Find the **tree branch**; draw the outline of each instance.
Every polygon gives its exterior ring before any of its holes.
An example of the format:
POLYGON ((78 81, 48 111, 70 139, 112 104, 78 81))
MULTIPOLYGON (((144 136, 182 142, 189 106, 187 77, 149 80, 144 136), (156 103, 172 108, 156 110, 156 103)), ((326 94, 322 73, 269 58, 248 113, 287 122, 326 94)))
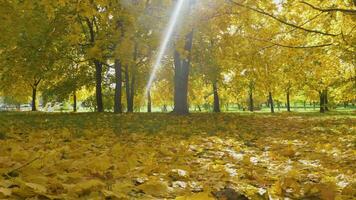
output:
POLYGON ((292 27, 308 32, 324 35, 336 37, 334 36, 337 36, 341 34, 336 34, 320 31, 318 30, 308 29, 298 25, 285 21, 279 18, 272 14, 271 14, 259 9, 251 7, 252 6, 245 5, 241 3, 236 2, 232 0, 228 0, 232 3, 238 6, 246 8, 253 11, 269 17, 279 22, 292 27))
POLYGON ((254 40, 263 42, 267 42, 273 45, 274 46, 270 46, 270 47, 277 46, 287 48, 300 49, 317 48, 321 48, 333 45, 332 43, 322 44, 306 46, 294 46, 282 44, 267 40, 263 39, 260 39, 249 36, 243 36, 241 37, 245 37, 245 38, 254 40))
POLYGON ((303 1, 301 1, 301 3, 306 5, 316 10, 323 12, 342 12, 347 14, 356 15, 356 10, 350 9, 334 8, 320 8, 313 5, 307 2, 303 1))

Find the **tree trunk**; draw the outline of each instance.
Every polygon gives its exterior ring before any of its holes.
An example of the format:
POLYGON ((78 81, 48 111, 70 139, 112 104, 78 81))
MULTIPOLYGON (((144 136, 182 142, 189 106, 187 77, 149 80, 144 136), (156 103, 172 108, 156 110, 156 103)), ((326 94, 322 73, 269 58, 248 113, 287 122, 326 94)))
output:
POLYGON ((348 106, 348 101, 344 101, 344 108, 347 108, 348 106))
POLYGON ((324 101, 325 111, 329 111, 328 104, 328 91, 326 88, 324 91, 324 101))
POLYGON ((126 65, 125 68, 125 83, 126 95, 127 111, 128 112, 133 112, 133 108, 131 104, 131 96, 130 81, 128 65, 126 65))
POLYGON ((95 75, 96 73, 96 96, 97 108, 97 112, 103 112, 104 110, 103 104, 102 91, 102 65, 99 60, 94 60, 94 62, 96 70, 95 75))
POLYGON ((214 102, 213 112, 218 113, 220 112, 220 103, 219 96, 218 92, 217 83, 215 80, 213 83, 214 102))
POLYGON ((290 105, 290 93, 291 92, 287 91, 287 96, 286 94, 287 98, 287 111, 290 112, 291 112, 290 105))
POLYGON ((325 113, 324 100, 324 93, 321 91, 319 91, 320 101, 320 113, 325 113))
POLYGON ((278 111, 280 111, 280 102, 278 100, 277 103, 278 111))
POLYGON ((134 62, 132 70, 132 78, 131 83, 127 82, 130 86, 129 95, 128 108, 128 112, 133 112, 134 110, 134 103, 135 91, 136 73, 138 53, 138 43, 136 40, 134 47, 133 58, 134 62))
POLYGON ((37 92, 37 86, 33 86, 32 89, 32 111, 37 111, 36 102, 36 100, 37 96, 36 98, 37 92))
POLYGON ((254 106, 253 93, 251 90, 249 93, 249 111, 252 112, 254 111, 254 106))
POLYGON ((114 107, 114 113, 122 113, 122 69, 120 60, 116 59, 115 62, 115 79, 116 83, 115 90, 114 107))
POLYGON ((74 91, 73 94, 73 112, 77 112, 77 98, 76 91, 74 91))
POLYGON ((175 50, 174 55, 174 66, 175 64, 174 73, 175 71, 174 78, 174 108, 173 113, 181 115, 184 115, 189 113, 188 102, 188 88, 189 70, 191 62, 191 55, 193 40, 193 31, 191 31, 186 37, 185 45, 185 49, 188 53, 188 58, 182 58, 180 54, 177 50, 175 50))
POLYGON ((314 100, 313 102, 313 110, 315 110, 316 106, 316 104, 314 100))
POLYGON ((269 102, 271 110, 271 113, 274 113, 274 104, 272 94, 272 92, 269 92, 269 102))
POLYGON ((128 112, 133 112, 134 110, 134 105, 135 89, 135 82, 136 76, 134 72, 132 75, 132 77, 130 89, 130 100, 128 106, 128 112))
POLYGON ((306 110, 306 101, 303 102, 304 110, 306 110))
POLYGON ((148 90, 147 95, 147 112, 150 113, 152 112, 152 108, 151 95, 150 90, 148 90))

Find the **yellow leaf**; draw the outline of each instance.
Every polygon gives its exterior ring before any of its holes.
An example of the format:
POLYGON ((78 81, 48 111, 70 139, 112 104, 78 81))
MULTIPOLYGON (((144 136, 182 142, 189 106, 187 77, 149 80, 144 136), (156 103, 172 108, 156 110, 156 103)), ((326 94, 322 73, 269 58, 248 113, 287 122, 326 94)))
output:
POLYGON ((0 198, 3 198, 11 196, 12 192, 11 189, 5 188, 0 188, 0 198))
POLYGON ((33 183, 25 183, 25 185, 31 189, 36 193, 40 193, 41 194, 46 193, 47 190, 45 186, 39 184, 33 183))
POLYGON ((139 186, 138 188, 144 191, 144 193, 151 195, 158 196, 162 196, 167 195, 168 191, 168 185, 165 183, 161 181, 150 181, 146 183, 143 183, 145 184, 139 186))
POLYGON ((74 187, 74 192, 79 195, 84 195, 89 194, 97 189, 99 189, 105 186, 105 184, 99 180, 98 180, 92 179, 94 180, 90 180, 79 183, 74 187))
POLYGON ((210 192, 201 192, 203 193, 199 193, 191 195, 176 197, 176 200, 213 200, 215 199, 211 194, 210 192))

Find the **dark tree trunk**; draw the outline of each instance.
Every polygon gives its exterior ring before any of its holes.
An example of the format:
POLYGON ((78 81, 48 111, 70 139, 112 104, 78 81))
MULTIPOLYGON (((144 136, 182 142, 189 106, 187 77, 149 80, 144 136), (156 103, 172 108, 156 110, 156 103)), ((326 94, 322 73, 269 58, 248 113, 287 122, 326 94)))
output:
POLYGON ((131 104, 131 94, 130 83, 130 79, 128 65, 126 65, 125 68, 125 83, 126 95, 127 111, 128 112, 133 112, 133 106, 131 104))
POLYGON ((290 105, 290 93, 291 92, 287 91, 287 96, 286 94, 287 98, 287 111, 290 112, 291 112, 290 105))
POLYGON ((280 111, 280 104, 281 104, 278 100, 277 103, 278 111, 280 111))
POLYGON ((135 89, 135 77, 136 79, 135 75, 136 77, 135 73, 133 73, 131 82, 130 91, 130 97, 129 101, 130 99, 128 106, 128 112, 133 112, 134 110, 134 105, 135 89))
MULTIPOLYGON (((99 60, 95 59, 94 60, 95 70, 96 88, 96 99, 97 107, 96 111, 99 112, 103 112, 104 110, 102 96, 102 65, 99 60)), ((89 37, 92 46, 93 45, 94 47, 96 33, 94 29, 94 20, 96 19, 91 20, 88 18, 86 18, 86 22, 88 26, 89 30, 90 38, 89 37)))
POLYGON ((218 91, 217 84, 217 82, 213 82, 213 87, 214 99, 214 103, 213 112, 218 113, 220 112, 220 103, 218 91))
POLYGON ((96 70, 95 75, 96 73, 96 96, 97 108, 97 112, 103 112, 104 110, 103 104, 102 91, 102 65, 99 60, 95 60, 94 62, 96 70))
POLYGON ((36 102, 36 100, 37 96, 36 98, 37 94, 37 86, 33 86, 32 89, 32 111, 37 111, 36 102))
POLYGON ((344 108, 347 108, 348 106, 348 101, 345 101, 344 104, 344 108))
POLYGON ((129 85, 130 83, 129 97, 128 106, 128 112, 133 112, 134 110, 134 104, 135 90, 136 74, 137 66, 138 50, 138 44, 139 43, 135 42, 134 49, 133 57, 134 63, 132 71, 132 78, 131 83, 128 82, 129 85))
POLYGON ((314 100, 313 102, 313 110, 315 110, 316 106, 316 102, 314 100))
POLYGON ((41 81, 41 79, 37 79, 39 80, 35 80, 33 85, 31 85, 32 89, 32 111, 37 111, 36 103, 37 95, 37 88, 41 81))
POLYGON ((200 105, 198 105, 198 111, 201 112, 202 110, 200 105))
POLYGON ((306 110, 306 101, 303 102, 304 110, 306 110))
POLYGON ((324 97, 324 94, 321 90, 319 93, 320 99, 320 113, 325 113, 324 97))
POLYGON ((115 90, 114 107, 114 112, 117 113, 122 113, 122 68, 120 60, 116 59, 115 62, 115 79, 116 83, 115 90))
POLYGON ((77 112, 77 98, 76 91, 74 91, 73 94, 73 112, 77 112))
POLYGON ((175 50, 174 55, 174 66, 175 64, 174 73, 175 71, 174 78, 174 108, 173 113, 181 115, 187 114, 189 113, 188 100, 188 87, 189 71, 191 59, 191 55, 193 40, 193 31, 191 31, 186 37, 185 45, 185 49, 189 54, 188 58, 183 58, 177 50, 175 50))
POLYGON ((269 92, 269 102, 271 110, 271 113, 274 113, 274 104, 272 94, 272 92, 269 92))
POLYGON ((152 112, 152 108, 151 95, 150 90, 148 90, 147 95, 147 112, 150 113, 152 112))
POLYGON ((328 91, 326 88, 324 91, 324 101, 325 111, 329 111, 328 104, 328 91))
POLYGON ((253 93, 251 90, 249 93, 249 111, 252 112, 254 111, 254 106, 253 93))
MULTIPOLYGON (((248 108, 250 112, 253 112, 254 110, 254 104, 253 95, 254 85, 253 81, 250 81, 249 84, 249 97, 248 108)), ((245 108, 242 109, 245 111, 245 108)))

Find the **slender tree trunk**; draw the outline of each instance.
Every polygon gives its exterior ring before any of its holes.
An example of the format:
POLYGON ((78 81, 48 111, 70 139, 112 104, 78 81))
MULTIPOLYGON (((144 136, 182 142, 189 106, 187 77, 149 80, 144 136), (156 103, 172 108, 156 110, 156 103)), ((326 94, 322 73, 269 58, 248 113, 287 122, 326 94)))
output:
POLYGON ((97 108, 97 112, 104 112, 103 102, 102 91, 102 65, 99 60, 95 60, 94 62, 96 70, 95 75, 96 73, 96 96, 97 108))
POLYGON ((214 102, 213 112, 218 113, 220 112, 220 103, 219 96, 218 92, 217 83, 215 80, 213 83, 214 102))
POLYGON ((202 110, 200 105, 198 105, 198 111, 201 112, 202 110))
POLYGON ((277 103, 278 111, 280 111, 280 102, 278 100, 277 103))
POLYGON ((175 50, 174 55, 174 63, 175 67, 174 72, 175 72, 174 77, 174 108, 173 113, 181 115, 184 115, 189 113, 188 101, 188 87, 189 73, 191 61, 191 55, 193 40, 193 31, 191 31, 186 37, 185 45, 185 49, 189 54, 188 58, 182 58, 180 54, 177 50, 175 50))
POLYGON ((37 111, 36 103, 37 93, 37 86, 33 86, 32 89, 32 111, 37 111))
POLYGON ((306 110, 306 101, 303 102, 304 110, 306 110))
POLYGON ((127 112, 133 112, 133 106, 131 104, 131 96, 130 81, 128 65, 126 65, 125 68, 125 82, 126 96, 127 108, 127 112))
POLYGON ((315 110, 316 106, 316 102, 314 100, 313 102, 313 110, 315 110))
POLYGON ((152 108, 151 95, 150 90, 148 90, 147 95, 147 112, 150 113, 152 112, 152 108))
POLYGON ((287 95, 287 111, 290 112, 291 112, 290 105, 290 93, 288 89, 287 93, 286 97, 287 95))
POLYGON ((115 90, 114 107, 114 112, 117 113, 122 113, 122 70, 121 61, 117 59, 115 61, 115 79, 116 83, 115 90))
POLYGON ((324 101, 325 111, 329 111, 328 104, 328 91, 326 88, 324 91, 324 101))
POLYGON ((347 108, 348 106, 348 101, 344 101, 344 108, 347 108))
POLYGON ((320 113, 325 113, 324 98, 324 93, 321 91, 319 91, 320 101, 320 113))
POLYGON ((269 92, 269 102, 271 110, 271 113, 274 113, 274 105, 272 93, 273 92, 269 92))
POLYGON ((133 55, 134 65, 133 63, 132 74, 132 78, 131 83, 128 82, 129 85, 130 83, 129 97, 128 108, 128 112, 133 112, 134 110, 134 104, 135 90, 136 78, 137 66, 138 50, 138 43, 136 40, 135 42, 133 55))
POLYGON ((129 112, 133 112, 134 110, 134 105, 135 89, 135 82, 136 77, 135 73, 133 73, 131 82, 130 91, 130 100, 129 104, 128 109, 129 112))
POLYGON ((254 111, 254 106, 253 93, 251 90, 249 93, 249 111, 252 112, 254 111))
POLYGON ((76 91, 74 91, 73 94, 73 112, 77 112, 77 98, 76 91))

